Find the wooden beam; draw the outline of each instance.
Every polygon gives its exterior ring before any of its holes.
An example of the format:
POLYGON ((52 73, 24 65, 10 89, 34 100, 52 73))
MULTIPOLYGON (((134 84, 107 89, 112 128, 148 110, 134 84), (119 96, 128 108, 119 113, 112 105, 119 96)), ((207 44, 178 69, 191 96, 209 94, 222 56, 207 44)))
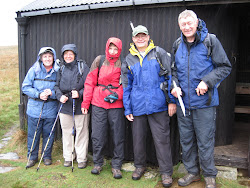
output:
POLYGON ((236 94, 250 94, 250 85, 248 84, 236 84, 236 94))
POLYGON ((214 155, 215 165, 223 166, 227 166, 236 168, 249 169, 248 159, 246 158, 235 157, 231 156, 219 155, 214 155))
POLYGON ((235 113, 239 113, 250 114, 250 106, 235 106, 235 111, 234 109, 235 113))

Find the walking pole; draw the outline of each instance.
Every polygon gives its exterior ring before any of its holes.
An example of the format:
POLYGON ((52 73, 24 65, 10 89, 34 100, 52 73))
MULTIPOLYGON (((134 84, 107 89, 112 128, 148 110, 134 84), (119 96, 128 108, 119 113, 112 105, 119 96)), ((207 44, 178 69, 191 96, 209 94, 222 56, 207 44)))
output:
POLYGON ((74 168, 73 166, 73 162, 74 158, 73 160, 74 150, 74 141, 75 127, 75 100, 73 97, 73 121, 72 136, 72 173, 74 168))
POLYGON ((53 131, 56 124, 57 120, 59 116, 59 114, 62 108, 63 104, 62 102, 61 104, 57 114, 56 118, 53 125, 48 139, 43 152, 39 163, 37 168, 37 172, 38 172, 40 164, 42 160, 47 147, 51 137, 53 131))
POLYGON ((44 105, 45 103, 45 99, 42 104, 42 106, 38 121, 36 129, 34 135, 31 147, 29 154, 28 160, 26 166, 26 171, 28 169, 28 165, 31 155, 33 148, 34 143, 36 136, 39 125, 39 124, 43 110, 44 105))

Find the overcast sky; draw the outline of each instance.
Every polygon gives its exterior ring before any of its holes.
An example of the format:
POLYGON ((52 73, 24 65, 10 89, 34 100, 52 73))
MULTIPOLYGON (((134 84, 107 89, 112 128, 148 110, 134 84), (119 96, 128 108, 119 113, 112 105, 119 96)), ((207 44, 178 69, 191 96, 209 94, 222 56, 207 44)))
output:
POLYGON ((0 34, 0 46, 5 46, 16 45, 18 44, 17 23, 15 19, 16 17, 16 12, 22 8, 35 0, 3 0, 5 1, 1 1, 0 12, 1 25, 0 34))

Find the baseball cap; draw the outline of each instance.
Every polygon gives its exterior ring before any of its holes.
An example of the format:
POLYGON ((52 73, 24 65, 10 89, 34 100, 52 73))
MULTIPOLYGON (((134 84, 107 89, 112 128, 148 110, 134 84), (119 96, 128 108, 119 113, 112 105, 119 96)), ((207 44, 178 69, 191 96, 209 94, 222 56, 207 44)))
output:
POLYGON ((147 35, 149 34, 147 28, 145 26, 139 25, 136 27, 135 27, 132 33, 132 35, 133 37, 140 33, 143 33, 147 35))

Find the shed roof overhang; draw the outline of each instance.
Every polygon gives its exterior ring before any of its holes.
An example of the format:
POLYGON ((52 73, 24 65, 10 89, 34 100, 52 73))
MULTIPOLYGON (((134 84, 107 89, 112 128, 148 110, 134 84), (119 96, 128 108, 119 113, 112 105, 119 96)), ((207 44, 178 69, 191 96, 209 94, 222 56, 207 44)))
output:
POLYGON ((103 9, 111 8, 126 7, 136 6, 143 5, 151 5, 177 3, 181 4, 182 3, 187 3, 190 5, 203 5, 222 4, 243 3, 250 3, 250 0, 120 0, 114 1, 110 0, 109 2, 105 1, 85 1, 88 3, 82 4, 80 3, 75 5, 73 4, 65 5, 65 4, 54 6, 47 6, 43 4, 44 7, 32 7, 32 6, 26 9, 22 9, 22 10, 15 12, 17 13, 17 17, 28 17, 53 14, 80 11, 88 10, 103 9))

